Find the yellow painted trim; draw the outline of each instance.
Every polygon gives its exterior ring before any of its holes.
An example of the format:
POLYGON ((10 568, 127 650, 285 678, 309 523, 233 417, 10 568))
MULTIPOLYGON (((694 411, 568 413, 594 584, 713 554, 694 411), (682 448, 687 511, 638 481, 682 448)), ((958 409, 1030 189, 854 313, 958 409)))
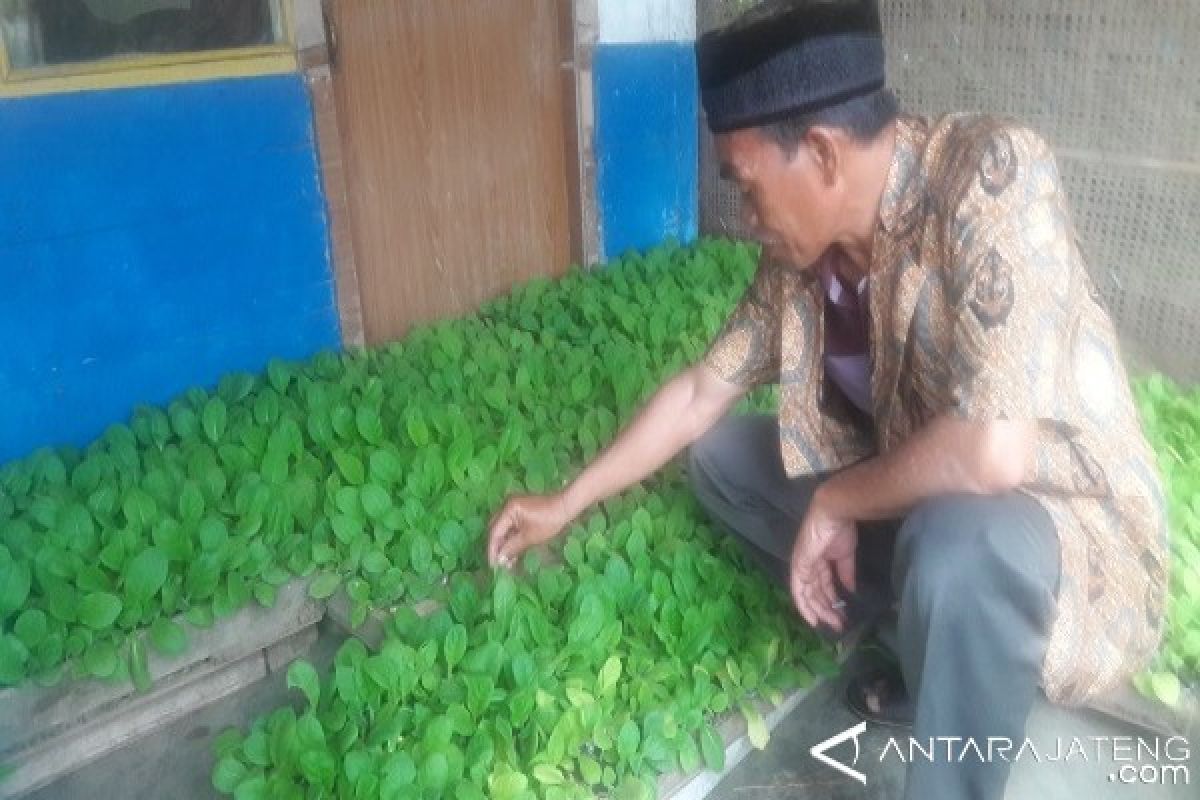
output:
POLYGON ((46 94, 159 85, 215 79, 291 73, 298 70, 298 60, 293 52, 254 56, 220 61, 194 62, 160 65, 132 65, 109 72, 88 72, 43 76, 22 79, 0 84, 0 98, 21 97, 46 94))
POLYGON ((0 36, 0 98, 7 98, 71 92, 161 85, 224 78, 248 77, 296 72, 300 67, 294 48, 295 34, 292 0, 280 0, 284 42, 272 45, 170 54, 118 57, 98 61, 25 69, 11 69, 4 42, 0 36))

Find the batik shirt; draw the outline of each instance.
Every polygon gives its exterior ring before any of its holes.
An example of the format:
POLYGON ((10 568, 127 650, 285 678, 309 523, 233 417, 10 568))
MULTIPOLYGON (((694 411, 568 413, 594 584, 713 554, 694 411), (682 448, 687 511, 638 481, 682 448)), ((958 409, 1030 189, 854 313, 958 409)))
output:
POLYGON ((788 475, 828 471, 893 448, 937 416, 980 420, 1037 420, 1036 466, 1021 487, 1045 508, 1055 523, 1061 550, 1061 586, 1042 673, 1042 685, 1052 702, 1079 705, 1115 686, 1147 663, 1161 639, 1167 586, 1168 532, 1160 480, 1138 420, 1110 319, 1084 266, 1053 155, 1041 137, 1012 121, 980 115, 952 115, 935 121, 902 116, 875 235, 867 283, 872 419, 851 412, 844 394, 829 385, 823 370, 823 290, 814 270, 799 270, 765 261, 706 356, 706 363, 724 379, 749 387, 768 382, 780 383, 780 447, 788 475))

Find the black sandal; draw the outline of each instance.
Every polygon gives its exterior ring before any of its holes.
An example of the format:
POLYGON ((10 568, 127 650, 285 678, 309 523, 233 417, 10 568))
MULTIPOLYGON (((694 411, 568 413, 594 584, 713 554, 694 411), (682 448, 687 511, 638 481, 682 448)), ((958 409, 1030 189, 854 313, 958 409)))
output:
POLYGON ((861 718, 869 722, 896 728, 911 728, 915 714, 915 710, 904 683, 899 667, 893 664, 881 664, 877 663, 865 666, 850 678, 846 690, 846 702, 850 709, 861 718))

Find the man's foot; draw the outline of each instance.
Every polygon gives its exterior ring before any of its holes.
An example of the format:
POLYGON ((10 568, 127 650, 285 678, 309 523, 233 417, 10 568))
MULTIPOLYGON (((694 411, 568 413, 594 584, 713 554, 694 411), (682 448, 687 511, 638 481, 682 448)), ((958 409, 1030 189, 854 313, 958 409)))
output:
POLYGON ((865 665, 849 679, 846 690, 846 701, 849 708, 866 721, 892 727, 911 728, 915 714, 915 710, 903 681, 899 667, 892 663, 876 663, 865 665))

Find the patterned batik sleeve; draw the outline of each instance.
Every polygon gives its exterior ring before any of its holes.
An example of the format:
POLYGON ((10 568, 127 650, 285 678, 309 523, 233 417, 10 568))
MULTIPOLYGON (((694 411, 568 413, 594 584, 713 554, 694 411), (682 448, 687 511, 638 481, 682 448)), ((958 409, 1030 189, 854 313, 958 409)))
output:
POLYGON ((782 271, 778 265, 763 258, 750 285, 710 346, 704 361, 717 375, 726 381, 749 389, 778 380, 780 357, 780 305, 782 271))
POLYGON ((1061 400, 1056 391, 1061 362, 1070 339, 1069 311, 1073 260, 1078 258, 1055 163, 1045 143, 1030 131, 1004 127, 989 134, 980 159, 971 166, 973 175, 949 227, 947 290, 952 328, 950 357, 952 410, 960 417, 975 420, 1060 418, 1061 400))

